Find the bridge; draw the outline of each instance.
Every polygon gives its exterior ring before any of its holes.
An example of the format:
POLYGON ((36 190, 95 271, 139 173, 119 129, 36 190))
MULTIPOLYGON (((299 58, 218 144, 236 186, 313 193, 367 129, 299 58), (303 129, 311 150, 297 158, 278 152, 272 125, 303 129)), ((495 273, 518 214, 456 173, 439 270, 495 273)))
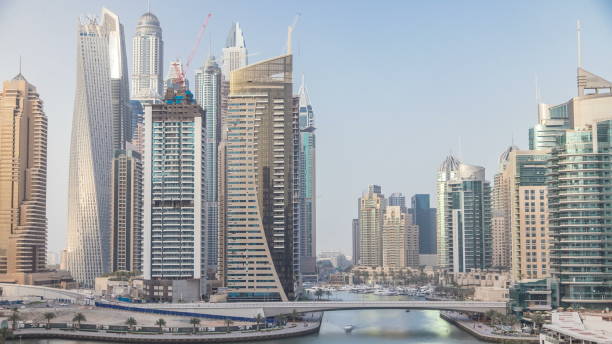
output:
POLYGON ((134 306, 150 312, 160 311, 181 312, 203 316, 210 315, 216 317, 231 317, 254 318, 259 314, 266 317, 272 317, 284 314, 291 314, 294 310, 299 313, 347 310, 388 309, 429 310, 441 310, 467 312, 482 313, 493 310, 506 314, 507 307, 505 302, 461 301, 434 301, 410 300, 408 301, 329 301, 271 302, 237 303, 197 303, 175 304, 139 304, 134 306))

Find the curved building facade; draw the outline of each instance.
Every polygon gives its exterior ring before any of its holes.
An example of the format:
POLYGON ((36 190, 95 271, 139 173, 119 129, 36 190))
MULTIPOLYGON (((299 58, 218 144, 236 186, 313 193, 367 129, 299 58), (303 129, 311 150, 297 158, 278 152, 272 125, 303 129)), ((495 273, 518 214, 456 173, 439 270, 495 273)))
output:
POLYGON ((126 103, 129 93, 126 89, 125 49, 123 41, 123 32, 118 16, 103 8, 101 24, 94 18, 88 18, 78 25, 77 40, 77 68, 76 89, 72 127, 70 154, 68 198, 68 239, 66 251, 66 266, 77 282, 86 287, 93 286, 94 278, 110 270, 111 214, 111 185, 113 150, 123 147, 129 131, 129 120, 126 103))

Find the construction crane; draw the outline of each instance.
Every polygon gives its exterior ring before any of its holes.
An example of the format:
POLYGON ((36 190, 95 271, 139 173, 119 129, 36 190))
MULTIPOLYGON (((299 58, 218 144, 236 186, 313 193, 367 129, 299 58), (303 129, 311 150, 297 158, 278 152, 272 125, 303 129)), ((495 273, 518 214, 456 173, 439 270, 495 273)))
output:
POLYGON ((208 25, 209 21, 212 16, 212 13, 209 13, 201 26, 195 41, 194 45, 186 62, 182 69, 179 67, 179 63, 173 64, 177 76, 176 83, 180 86, 184 86, 185 82, 185 76, 201 42, 203 36, 208 25))

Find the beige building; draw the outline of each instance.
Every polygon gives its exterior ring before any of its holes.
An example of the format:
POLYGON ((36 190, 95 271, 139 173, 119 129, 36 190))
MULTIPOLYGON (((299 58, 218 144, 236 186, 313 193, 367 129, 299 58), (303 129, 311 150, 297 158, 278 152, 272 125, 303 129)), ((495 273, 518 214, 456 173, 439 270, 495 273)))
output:
POLYGON ((294 237, 293 190, 293 108, 292 81, 292 55, 288 54, 236 69, 231 74, 227 113, 222 122, 223 142, 218 153, 221 166, 219 196, 220 205, 219 270, 220 278, 228 289, 228 300, 235 301, 285 301, 293 297, 294 283, 294 268, 293 241, 294 237))
POLYGON ((45 271, 46 265, 47 222, 46 215, 47 137, 47 118, 43 111, 43 104, 34 86, 27 82, 20 73, 10 81, 5 81, 0 96, 0 276, 4 274, 15 275, 45 271))
POLYGON ((384 196, 381 192, 381 187, 377 185, 370 185, 367 192, 364 192, 359 201, 360 257, 359 265, 372 266, 374 267, 383 265, 383 240, 382 236, 383 228, 383 221, 385 205, 385 200, 384 196))
POLYGON ((494 179, 494 185, 491 196, 492 206, 492 254, 492 266, 499 268, 510 268, 511 262, 511 248, 512 204, 510 198, 510 186, 512 182, 506 172, 510 152, 518 150, 517 146, 511 146, 499 157, 499 170, 494 179))
POLYGON ((401 210, 400 206, 390 206, 385 209, 383 224, 382 238, 383 266, 386 267, 405 267, 407 259, 407 214, 401 210))
POLYGON ((525 279, 536 279, 548 277, 550 272, 549 259, 549 253, 550 235, 548 229, 548 206, 547 191, 545 181, 546 166, 548 155, 548 151, 520 150, 513 149, 508 151, 504 170, 501 174, 507 188, 502 192, 507 194, 508 199, 504 201, 505 207, 510 207, 510 211, 504 210, 505 217, 510 223, 510 239, 511 243, 510 262, 512 277, 515 282, 525 279))

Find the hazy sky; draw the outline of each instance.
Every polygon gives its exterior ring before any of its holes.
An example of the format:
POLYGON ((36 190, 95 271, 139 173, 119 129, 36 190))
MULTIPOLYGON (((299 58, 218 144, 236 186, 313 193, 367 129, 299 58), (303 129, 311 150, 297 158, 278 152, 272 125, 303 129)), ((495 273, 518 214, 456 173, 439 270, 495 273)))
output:
MULTIPOLYGON (((452 149, 464 162, 486 166, 489 180, 496 171, 498 155, 513 141, 522 148, 527 148, 527 130, 536 120, 535 80, 537 74, 543 102, 553 104, 565 101, 576 94, 576 58, 575 27, 577 18, 582 21, 583 62, 584 68, 612 80, 612 6, 606 1, 336 1, 325 0, 299 1, 170 1, 152 0, 151 9, 159 18, 163 29, 165 69, 172 58, 189 56, 200 26, 209 11, 213 16, 190 73, 208 57, 211 36, 215 54, 219 54, 232 21, 239 21, 244 31, 251 62, 279 55, 285 46, 286 32, 296 13, 301 13, 294 40, 295 81, 304 72, 314 109, 317 131, 318 251, 339 249, 351 255, 351 220, 357 213, 357 199, 368 184, 381 184, 384 193, 401 192, 407 194, 434 192, 436 167, 452 149)), ((131 55, 131 42, 138 17, 146 11, 146 1, 107 0, 103 1, 54 1, 0 0, 0 81, 17 75, 19 54, 23 59, 23 74, 39 91, 49 118, 48 191, 49 249, 60 252, 66 241, 68 162, 75 82, 76 26, 78 15, 99 14, 102 5, 117 13, 124 25, 129 59, 131 55)))

